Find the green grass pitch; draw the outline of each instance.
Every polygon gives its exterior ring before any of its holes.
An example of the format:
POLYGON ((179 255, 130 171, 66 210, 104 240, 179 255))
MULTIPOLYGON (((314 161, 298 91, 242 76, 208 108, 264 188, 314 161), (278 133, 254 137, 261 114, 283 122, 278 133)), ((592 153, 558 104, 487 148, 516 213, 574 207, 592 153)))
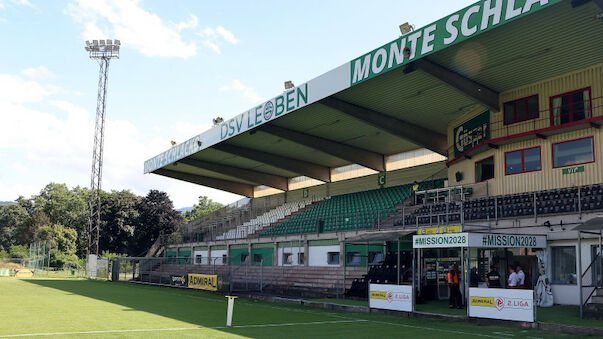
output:
POLYGON ((335 312, 307 307, 262 302, 241 298, 236 300, 232 328, 225 328, 226 308, 227 302, 224 296, 197 291, 118 283, 69 279, 28 279, 0 278, 0 337, 31 337, 110 338, 117 337, 138 338, 179 338, 192 337, 215 338, 428 338, 443 337, 447 339, 458 338, 576 338, 561 334, 517 328, 484 326, 463 322, 429 319, 335 312))

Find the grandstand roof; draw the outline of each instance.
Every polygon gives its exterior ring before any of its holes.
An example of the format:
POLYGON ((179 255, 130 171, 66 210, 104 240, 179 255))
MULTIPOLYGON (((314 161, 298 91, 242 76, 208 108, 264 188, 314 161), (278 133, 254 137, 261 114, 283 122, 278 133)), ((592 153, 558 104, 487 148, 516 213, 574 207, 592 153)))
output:
POLYGON ((357 164, 379 171, 384 171, 387 156, 421 148, 425 148, 447 156, 447 125, 468 110, 481 108, 499 111, 499 93, 524 85, 603 62, 601 24, 598 14, 602 10, 594 2, 574 0, 524 1, 497 1, 491 9, 485 9, 483 0, 416 30, 242 113, 146 161, 144 171, 252 197, 254 186, 263 185, 283 190, 288 190, 288 177, 305 176, 327 182, 331 180, 330 169, 350 164, 357 164))

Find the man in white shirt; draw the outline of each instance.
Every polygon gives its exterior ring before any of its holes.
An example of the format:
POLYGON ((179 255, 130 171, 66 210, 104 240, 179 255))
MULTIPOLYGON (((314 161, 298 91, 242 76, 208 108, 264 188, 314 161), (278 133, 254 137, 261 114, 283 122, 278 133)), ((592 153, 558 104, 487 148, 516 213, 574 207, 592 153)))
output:
POLYGON ((517 288, 521 288, 521 289, 525 288, 525 275, 520 265, 517 265, 516 270, 518 283, 517 281, 517 288))
POLYGON ((509 266, 508 273, 509 271, 509 276, 507 281, 507 285, 509 289, 515 289, 517 288, 518 280, 518 276, 512 266, 509 266))

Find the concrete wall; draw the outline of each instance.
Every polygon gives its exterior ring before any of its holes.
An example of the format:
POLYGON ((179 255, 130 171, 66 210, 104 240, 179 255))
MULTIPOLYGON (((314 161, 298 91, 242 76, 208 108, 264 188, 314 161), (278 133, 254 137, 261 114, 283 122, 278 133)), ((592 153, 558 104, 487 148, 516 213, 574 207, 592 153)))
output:
MULTIPOLYGON (((335 265, 328 265, 327 254, 329 252, 340 252, 340 245, 330 245, 328 246, 309 246, 309 252, 307 260, 309 260, 309 266, 339 266, 339 264, 335 265)), ((340 254, 340 261, 344 259, 342 254, 340 254)))

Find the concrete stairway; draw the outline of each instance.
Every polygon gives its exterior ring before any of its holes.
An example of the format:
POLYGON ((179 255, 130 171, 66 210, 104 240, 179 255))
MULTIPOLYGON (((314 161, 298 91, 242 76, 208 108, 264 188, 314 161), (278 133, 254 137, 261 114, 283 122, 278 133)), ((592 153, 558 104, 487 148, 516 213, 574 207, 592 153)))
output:
POLYGON ((584 317, 586 318, 603 320, 603 288, 598 288, 593 295, 591 300, 592 302, 585 305, 584 313, 584 317))

